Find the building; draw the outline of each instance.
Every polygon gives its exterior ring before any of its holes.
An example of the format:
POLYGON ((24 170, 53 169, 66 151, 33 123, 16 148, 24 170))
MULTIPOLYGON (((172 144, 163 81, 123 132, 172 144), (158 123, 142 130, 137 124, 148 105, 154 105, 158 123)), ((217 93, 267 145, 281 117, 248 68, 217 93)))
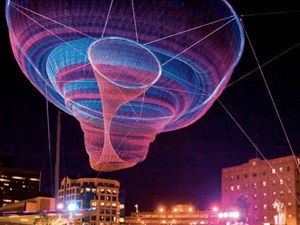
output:
POLYGON ((128 225, 146 224, 148 225, 171 224, 189 225, 198 224, 219 224, 218 212, 213 210, 209 211, 200 211, 196 209, 191 205, 182 204, 184 205, 177 205, 170 209, 169 210, 163 207, 159 207, 156 211, 150 212, 135 212, 131 213, 131 216, 125 217, 125 224, 128 225))
POLYGON ((268 160, 269 165, 263 160, 256 158, 250 160, 244 164, 222 169, 222 203, 223 209, 236 209, 240 211, 244 221, 245 221, 252 225, 260 225, 264 223, 274 224, 274 217, 277 213, 272 204, 277 200, 280 200, 284 205, 287 225, 300 225, 300 206, 296 199, 300 197, 299 171, 292 155, 284 157, 268 160))
POLYGON ((55 200, 54 198, 46 197, 38 197, 30 199, 29 199, 13 203, 7 204, 4 206, 0 208, 0 212, 7 212, 11 211, 15 212, 19 211, 20 212, 30 212, 49 211, 53 211, 56 209, 55 204, 55 200))
POLYGON ((0 167, 0 207, 10 203, 13 203, 38 196, 40 188, 41 182, 41 175, 40 171, 36 171, 25 169, 20 169, 4 167, 0 167))
POLYGON ((71 179, 67 177, 61 181, 61 183, 58 195, 58 205, 61 205, 61 207, 67 208, 69 204, 74 203, 77 205, 80 210, 84 210, 84 216, 78 221, 80 224, 99 225, 108 225, 118 224, 125 219, 119 215, 124 215, 124 205, 122 201, 121 203, 119 198, 120 188, 120 184, 118 181, 99 178, 87 178, 71 179))

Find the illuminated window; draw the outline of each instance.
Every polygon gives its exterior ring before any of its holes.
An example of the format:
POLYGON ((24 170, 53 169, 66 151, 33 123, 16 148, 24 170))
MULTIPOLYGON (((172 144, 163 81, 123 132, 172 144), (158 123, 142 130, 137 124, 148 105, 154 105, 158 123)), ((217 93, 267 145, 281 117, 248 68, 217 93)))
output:
POLYGON ((9 202, 9 203, 13 201, 9 199, 3 199, 3 202, 9 202))
POLYGON ((0 181, 5 182, 11 182, 7 179, 5 179, 1 178, 0 181))
POLYGON ((254 205, 254 209, 257 209, 259 207, 256 205, 254 205))
POLYGON ((240 185, 238 185, 236 186, 237 190, 240 190, 240 185))
POLYGON ((267 183, 266 181, 263 181, 263 185, 264 187, 268 184, 267 183))
POLYGON ((253 163, 252 161, 252 165, 255 166, 256 164, 255 160, 253 163))
POLYGON ((5 186, 9 186, 9 184, 7 183, 2 184, 5 186))
POLYGON ((283 172, 283 168, 281 166, 279 169, 280 172, 283 172))
POLYGON ((253 183, 253 188, 257 189, 255 188, 257 188, 257 183, 253 183))
POLYGON ((106 204, 103 202, 101 202, 100 205, 103 206, 106 204))
POLYGON ((285 193, 282 191, 280 191, 280 195, 283 195, 285 193))
POLYGON ((272 174, 275 174, 276 173, 276 169, 274 168, 272 168, 272 174))
POLYGON ((293 204, 290 202, 288 202, 288 206, 291 206, 293 204))
POLYGON ((263 193, 263 196, 266 197, 267 195, 267 193, 263 193))
POLYGON ((248 184, 244 184, 244 187, 247 188, 248 186, 248 184))
POLYGON ((265 209, 267 209, 267 204, 264 204, 263 207, 265 209))
POLYGON ((31 181, 38 181, 36 182, 41 181, 37 178, 30 178, 31 181))
POLYGON ((273 195, 276 195, 276 192, 274 190, 273 195))
POLYGON ((95 202, 91 202, 91 206, 96 207, 97 206, 97 202, 93 201, 95 202))
POLYGON ((234 191, 234 186, 231 186, 231 191, 234 191))
POLYGON ((257 198, 257 194, 256 193, 252 196, 255 198, 257 198))
POLYGON ((12 176, 12 179, 22 180, 26 179, 24 177, 14 176, 12 176))
POLYGON ((275 179, 274 181, 273 179, 272 184, 275 185, 276 183, 275 179))
POLYGON ((280 179, 280 183, 282 186, 283 182, 283 179, 280 179))

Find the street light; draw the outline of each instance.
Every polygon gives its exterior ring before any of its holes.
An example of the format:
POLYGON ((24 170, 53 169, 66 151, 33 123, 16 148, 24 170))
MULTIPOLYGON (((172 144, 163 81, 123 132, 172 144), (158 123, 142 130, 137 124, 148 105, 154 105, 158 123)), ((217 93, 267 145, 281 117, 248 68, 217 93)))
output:
POLYGON ((67 225, 71 224, 70 223, 70 219, 72 218, 72 213, 77 210, 78 210, 78 205, 74 202, 70 203, 67 205, 67 211, 69 212, 69 216, 67 216, 67 225))

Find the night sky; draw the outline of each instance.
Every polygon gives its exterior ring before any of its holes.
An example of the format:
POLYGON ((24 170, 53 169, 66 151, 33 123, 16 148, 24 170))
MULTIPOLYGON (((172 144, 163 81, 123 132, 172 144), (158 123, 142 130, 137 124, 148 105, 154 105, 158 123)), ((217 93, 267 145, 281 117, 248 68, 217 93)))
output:
MULTIPOLYGON (((177 203, 191 203, 202 209, 208 207, 220 199, 221 191, 221 168, 243 163, 256 156, 254 148, 222 108, 217 101, 209 110, 204 117, 189 127, 172 132, 160 134, 150 146, 150 150, 146 160, 135 167, 117 172, 97 174, 90 168, 83 142, 83 135, 78 122, 72 116, 62 113, 62 132, 61 177, 94 176, 117 179, 126 192, 126 201, 127 213, 134 210, 134 204, 139 204, 140 210, 152 210, 159 204, 169 205, 177 203)), ((272 1, 230 0, 231 3, 239 15, 284 11, 295 11, 289 13, 248 16, 243 17, 244 23, 260 62, 262 64, 297 44, 299 45, 264 67, 263 71, 296 154, 300 154, 300 96, 299 92, 300 82, 300 71, 299 67, 300 59, 300 9, 297 5, 297 0, 291 1, 287 0, 276 2, 272 1)), ((0 39, 1 74, 0 87, 0 156, 7 164, 10 158, 12 166, 42 170, 44 191, 49 191, 51 183, 47 133, 46 108, 45 98, 34 88, 21 72, 12 54, 8 38, 4 9, 5 2, 1 0, 0 4, 1 10, 0 39)), ((257 145, 267 158, 272 158, 291 154, 260 73, 257 71, 226 89, 219 98, 257 145)), ((235 71, 230 82, 238 79, 257 67, 247 40, 242 59, 235 71)), ((50 103, 49 108, 50 114, 51 142, 54 159, 56 119, 58 109, 50 103)))

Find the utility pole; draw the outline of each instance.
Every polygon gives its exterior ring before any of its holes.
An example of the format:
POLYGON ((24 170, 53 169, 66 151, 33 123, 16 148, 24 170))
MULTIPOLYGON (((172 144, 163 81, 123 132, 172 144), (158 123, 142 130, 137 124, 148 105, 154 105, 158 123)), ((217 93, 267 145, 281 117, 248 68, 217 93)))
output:
POLYGON ((57 204, 58 200, 59 181, 60 163, 60 151, 61 133, 61 111, 58 111, 57 117, 57 121, 56 138, 56 150, 55 167, 55 191, 54 189, 55 195, 55 204, 57 204))

